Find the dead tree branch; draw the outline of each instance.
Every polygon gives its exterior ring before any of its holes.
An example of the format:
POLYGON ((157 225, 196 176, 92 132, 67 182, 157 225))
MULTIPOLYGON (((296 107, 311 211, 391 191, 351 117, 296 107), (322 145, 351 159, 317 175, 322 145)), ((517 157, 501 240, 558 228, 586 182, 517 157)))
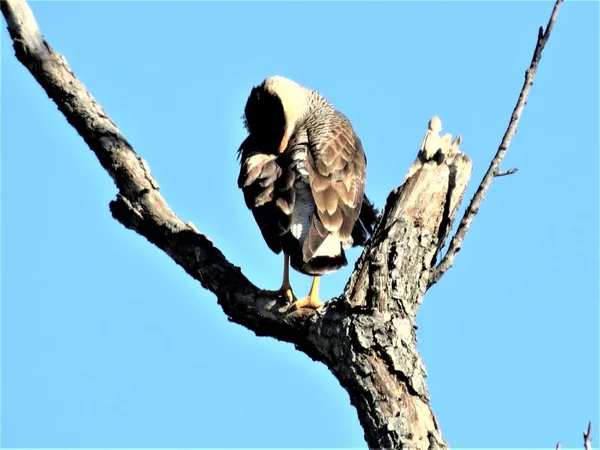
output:
MULTIPOLYGON (((585 450, 591 450, 592 430, 592 425, 591 420, 588 424, 587 431, 586 429, 583 433, 583 442, 584 440, 583 446, 585 450)), ((561 448, 561 442, 559 441, 556 446, 556 450, 560 450, 561 448)))
POLYGON ((524 83, 513 111, 506 131, 497 152, 464 214, 456 233, 452 238, 445 254, 432 275, 429 283, 430 287, 439 280, 453 264, 456 255, 460 250, 465 237, 475 217, 494 178, 515 173, 516 168, 505 172, 499 172, 500 165, 517 130, 517 126, 523 111, 541 59, 543 50, 550 37, 562 0, 557 0, 555 4, 545 31, 543 27, 539 29, 536 45, 530 66, 526 71, 524 83))
POLYGON ((498 171, 494 173, 494 177, 501 177, 511 175, 519 171, 518 170, 517 168, 511 168, 511 169, 504 171, 498 171))
POLYGON ((585 450, 591 450, 592 430, 592 425, 591 420, 588 424, 587 430, 583 432, 584 444, 584 446, 585 450))
MULTIPOLYGON (((417 157, 401 185, 390 193, 373 235, 365 247, 343 294, 316 311, 304 309, 286 315, 284 305, 251 283, 206 236, 177 216, 168 206, 146 162, 138 156, 117 127, 74 74, 63 56, 55 52, 43 38, 31 10, 24 0, 4 0, 0 3, 14 46, 16 57, 29 71, 88 145, 115 183, 119 193, 109 206, 113 217, 126 227, 133 230, 164 251, 189 274, 216 295, 218 302, 231 321, 247 327, 258 335, 269 336, 292 343, 312 358, 325 364, 348 392, 365 432, 365 439, 371 448, 447 449, 430 404, 425 380, 426 372, 416 345, 416 314, 431 280, 438 254, 449 233, 472 171, 471 160, 459 149, 460 137, 440 136, 441 122, 436 116, 431 120, 417 157)), ((449 268, 515 130, 522 105, 512 114, 515 118, 493 163, 450 245, 450 249, 438 267, 435 281, 449 268)), ((520 100, 523 104, 557 11, 556 7, 548 27, 538 40, 538 47, 520 100)))
MULTIPOLYGON (((138 156, 117 127, 74 74, 63 56, 55 52, 43 38, 31 11, 24 0, 4 0, 1 5, 17 58, 30 72, 85 141, 114 181, 118 190, 117 198, 109 204, 113 216, 126 227, 135 231, 163 250, 188 273, 214 294, 230 320, 263 335, 290 342, 313 358, 326 364, 348 391, 365 431, 365 438, 372 448, 442 448, 446 447, 430 407, 424 380, 425 371, 416 348, 414 317, 424 291, 424 282, 416 283, 422 276, 422 267, 429 267, 432 255, 437 251, 437 227, 450 211, 454 211, 470 174, 470 161, 458 151, 458 145, 439 145, 443 151, 453 152, 448 161, 464 161, 469 173, 458 173, 447 164, 426 162, 412 175, 405 188, 396 190, 389 198, 383 227, 374 236, 375 245, 397 248, 398 258, 391 257, 379 264, 363 263, 362 268, 370 267, 369 276, 377 278, 380 288, 392 293, 387 310, 368 311, 347 306, 362 303, 354 297, 369 297, 355 285, 353 295, 335 299, 319 312, 305 309, 289 314, 283 312, 284 306, 255 286, 203 235, 192 225, 183 221, 168 206, 145 161, 138 156), (407 297, 395 299, 393 291, 397 286, 406 286, 407 297), (451 189, 457 183, 462 189, 451 189)), ((438 129, 427 132, 433 140, 440 143, 438 119, 438 129)))
MULTIPOLYGON (((296 341, 295 335, 305 317, 300 314, 292 317, 281 314, 274 298, 267 297, 243 275, 239 268, 230 263, 208 238, 197 231, 191 223, 185 223, 169 207, 159 191, 159 185, 153 177, 146 162, 138 156, 115 124, 74 74, 63 56, 55 52, 43 38, 30 8, 23 0, 1 0, 1 9, 7 23, 17 59, 27 68, 70 123, 82 137, 114 181, 118 189, 117 198, 109 204, 112 215, 125 226, 135 231, 163 250, 205 287, 217 295, 219 303, 232 320, 245 326, 260 335, 269 334, 283 340, 296 341)), ((304 311, 307 318, 311 313, 304 311)))

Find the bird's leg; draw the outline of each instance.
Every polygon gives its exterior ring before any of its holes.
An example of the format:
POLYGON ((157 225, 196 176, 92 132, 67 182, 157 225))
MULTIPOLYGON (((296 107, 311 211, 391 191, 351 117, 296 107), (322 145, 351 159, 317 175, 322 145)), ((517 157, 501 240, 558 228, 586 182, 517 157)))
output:
POLYGON ((284 262, 283 281, 281 287, 277 290, 273 291, 269 290, 264 290, 264 292, 270 295, 277 296, 283 296, 287 301, 287 303, 291 303, 296 300, 296 298, 292 290, 289 279, 289 255, 284 252, 284 262))
POLYGON ((325 304, 319 300, 318 290, 319 288, 320 276, 314 276, 312 284, 308 296, 305 297, 294 302, 288 307, 288 311, 291 311, 302 308, 310 308, 317 309, 325 304))

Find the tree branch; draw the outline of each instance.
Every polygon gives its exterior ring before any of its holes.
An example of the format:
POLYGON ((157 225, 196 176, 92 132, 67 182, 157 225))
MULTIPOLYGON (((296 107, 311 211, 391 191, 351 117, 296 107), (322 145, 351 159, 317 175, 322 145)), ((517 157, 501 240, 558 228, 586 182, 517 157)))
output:
MULTIPOLYGON (((418 281, 424 266, 429 267, 431 256, 437 252, 437 229, 456 208, 470 174, 470 161, 458 151, 457 142, 446 142, 436 134, 442 126, 437 119, 437 129, 428 131, 429 141, 448 153, 448 162, 443 164, 419 160, 420 166, 413 171, 404 186, 393 193, 388 200, 383 228, 373 236, 377 245, 403 248, 407 259, 390 259, 390 265, 374 265, 369 275, 377 278, 379 286, 390 292, 397 286, 406 285, 407 296, 401 299, 403 312, 397 313, 394 304, 387 313, 377 315, 348 306, 361 303, 348 295, 331 301, 319 311, 303 309, 287 315, 277 298, 270 297, 251 283, 214 245, 191 224, 183 221, 168 207, 145 161, 138 156, 117 127, 74 74, 63 56, 55 52, 43 38, 32 13, 24 0, 4 0, 1 5, 18 60, 26 67, 85 141, 114 181, 118 189, 117 198, 109 204, 112 215, 125 226, 135 231, 163 250, 188 273, 217 296, 218 302, 231 320, 263 335, 290 342, 314 359, 325 363, 348 391, 365 431, 365 438, 371 447, 404 448, 446 448, 431 408, 424 380, 425 370, 416 348, 414 315, 423 293, 422 285, 407 286, 414 281, 402 278, 409 274, 418 281), (467 173, 457 175, 451 161, 466 160, 467 173), (401 273, 392 267, 410 262, 412 268, 401 273), (395 225, 401 222, 405 224, 402 229, 395 225), (438 199, 429 205, 431 198, 438 199)), ((354 296, 364 298, 366 293, 354 286, 354 296)), ((362 254, 370 254, 372 246, 368 245, 362 254)), ((372 265, 362 263, 363 269, 372 265)))
POLYGON ((153 177, 146 162, 138 156, 117 127, 80 81, 76 77, 63 56, 55 52, 43 38, 30 7, 22 0, 1 0, 1 9, 7 23, 17 59, 27 68, 70 123, 82 137, 114 181, 119 191, 116 200, 111 202, 110 209, 114 217, 125 226, 135 231, 163 250, 190 275, 201 282, 202 286, 216 294, 220 305, 231 320, 247 327, 259 335, 271 335, 279 339, 297 343, 302 340, 302 324, 314 311, 305 310, 295 315, 285 315, 277 299, 267 296, 244 276, 239 268, 230 263, 207 237, 198 232, 191 223, 185 223, 169 207, 159 191, 159 185, 153 177))
MULTIPOLYGON (((440 136, 441 122, 436 116, 431 120, 418 154, 402 185, 391 192, 371 238, 366 245, 342 294, 318 310, 304 309, 285 315, 285 306, 250 282, 195 226, 180 219, 168 206, 145 161, 138 156, 116 126, 73 73, 64 57, 55 52, 43 38, 31 11, 24 0, 2 0, 1 6, 18 60, 26 67, 85 141, 118 187, 117 198, 109 204, 113 217, 163 250, 188 273, 214 294, 230 320, 262 335, 290 342, 312 358, 325 364, 348 392, 365 432, 365 439, 371 448, 445 449, 447 445, 429 403, 429 396, 425 382, 426 370, 417 349, 415 318, 434 271, 436 259, 449 233, 472 171, 471 161, 459 148, 461 137, 440 136)), ((473 217, 466 215, 449 247, 455 254, 473 217)), ((438 267, 452 265, 453 253, 449 251, 438 267)), ((542 39, 545 44, 553 19, 542 39)), ((470 211, 482 201, 473 199, 470 211)), ((495 174, 500 160, 489 169, 495 174)), ((535 69, 529 70, 530 84, 535 69)))
POLYGON ((536 45, 531 63, 525 74, 525 80, 505 133, 498 150, 463 216, 456 233, 451 240, 448 249, 432 275, 428 286, 437 283, 446 272, 453 264, 456 254, 460 251, 464 239, 481 205, 493 179, 497 176, 508 175, 517 171, 499 172, 499 167, 512 140, 527 100, 544 48, 550 37, 562 0, 556 0, 555 4, 545 31, 540 26, 536 45))
POLYGON ((497 171, 494 173, 494 177, 501 177, 511 175, 519 171, 518 170, 517 168, 511 168, 511 169, 504 171, 497 171))
MULTIPOLYGON (((583 433, 583 446, 585 450, 591 450, 592 430, 592 425, 591 420, 588 424, 587 431, 586 429, 583 433)), ((556 446, 556 450, 561 450, 561 442, 559 441, 556 446)))
POLYGON ((584 446, 585 450, 591 450, 592 430, 592 425, 591 420, 588 424, 587 430, 583 432, 584 444, 584 446))

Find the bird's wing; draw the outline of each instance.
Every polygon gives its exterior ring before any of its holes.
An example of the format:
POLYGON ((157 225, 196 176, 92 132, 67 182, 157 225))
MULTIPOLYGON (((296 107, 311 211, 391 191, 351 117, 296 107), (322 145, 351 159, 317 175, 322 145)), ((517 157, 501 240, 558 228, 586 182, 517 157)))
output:
POLYGON ((250 135, 242 144, 239 149, 240 161, 240 172, 238 178, 238 186, 243 192, 246 205, 252 212, 254 217, 269 248, 276 253, 281 252, 281 236, 290 228, 291 214, 295 199, 295 193, 292 188, 293 182, 293 174, 278 160, 276 155, 261 153, 253 139, 250 135))
POLYGON ((309 181, 316 207, 316 213, 303 250, 305 259, 313 254, 323 242, 327 236, 331 234, 342 241, 348 241, 351 237, 354 226, 359 216, 363 200, 366 177, 366 159, 361 142, 348 119, 339 112, 336 119, 325 133, 321 133, 321 137, 309 141, 308 164, 309 181))

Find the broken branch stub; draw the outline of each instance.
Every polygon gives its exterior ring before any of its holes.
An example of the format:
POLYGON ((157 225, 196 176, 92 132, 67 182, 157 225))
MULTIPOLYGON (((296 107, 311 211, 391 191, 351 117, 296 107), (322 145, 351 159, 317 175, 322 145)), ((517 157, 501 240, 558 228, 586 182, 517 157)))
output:
POLYGON ((401 186, 390 193, 378 224, 370 241, 357 263, 357 267, 345 289, 345 300, 350 306, 357 307, 376 308, 381 312, 398 309, 414 315, 427 288, 430 269, 434 267, 436 257, 451 229, 454 218, 464 195, 472 170, 472 163, 468 156, 460 151, 461 136, 457 136, 453 141, 450 133, 440 137, 441 121, 438 117, 432 117, 420 149, 401 186))
POLYGON ((358 261, 342 297, 331 302, 319 313, 321 320, 309 328, 308 341, 348 391, 352 392, 351 400, 356 408, 370 448, 447 449, 429 402, 429 394, 425 382, 426 370, 416 345, 416 314, 429 282, 430 273, 440 246, 447 234, 470 177, 472 166, 468 157, 459 150, 460 138, 453 139, 450 135, 440 136, 441 121, 435 116, 430 123, 417 157, 402 185, 390 194, 373 234, 358 261))

